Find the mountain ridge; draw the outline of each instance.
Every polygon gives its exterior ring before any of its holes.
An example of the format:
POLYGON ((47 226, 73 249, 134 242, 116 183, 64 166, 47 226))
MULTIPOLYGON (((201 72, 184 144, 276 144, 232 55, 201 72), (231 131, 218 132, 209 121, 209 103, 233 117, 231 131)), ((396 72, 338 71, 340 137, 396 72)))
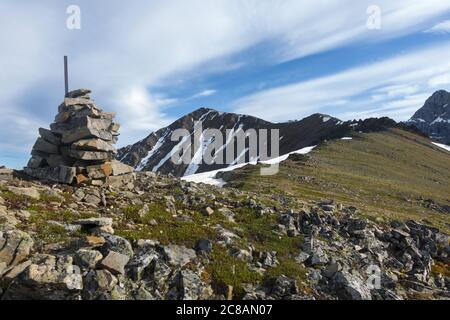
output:
MULTIPOLYGON (((249 138, 245 138, 245 144, 248 148, 240 153, 234 153, 232 163, 219 163, 206 164, 201 161, 194 161, 204 159, 204 152, 214 140, 207 141, 203 140, 196 145, 192 140, 194 136, 194 126, 197 121, 202 121, 202 129, 217 129, 221 132, 223 140, 220 147, 212 149, 216 158, 219 151, 228 152, 228 148, 235 148, 234 135, 241 131, 246 132, 250 129, 255 129, 258 134, 260 129, 265 129, 269 131, 275 129, 279 130, 279 156, 307 147, 319 144, 329 139, 341 138, 353 132, 371 132, 384 130, 390 128, 399 128, 423 136, 430 137, 438 142, 450 145, 450 114, 447 107, 450 102, 450 93, 444 90, 440 90, 435 92, 413 116, 410 120, 398 123, 392 119, 386 117, 344 121, 330 115, 321 113, 315 113, 300 120, 293 120, 285 122, 271 122, 254 116, 221 111, 208 107, 201 107, 181 117, 168 126, 153 132, 145 138, 135 143, 122 148, 118 150, 117 159, 133 167, 138 171, 151 171, 169 174, 179 177, 221 169, 239 163, 249 162, 262 159, 252 157, 249 138), (191 159, 190 163, 175 164, 170 160, 171 156, 180 152, 183 147, 182 141, 171 141, 170 137, 176 129, 186 129, 190 135, 184 143, 189 144, 191 159)), ((267 138, 267 148, 271 147, 270 134, 267 138)), ((262 154, 258 147, 258 157, 262 154)))
MULTIPOLYGON (((190 170, 188 165, 173 165, 166 156, 175 149, 179 143, 169 140, 169 135, 176 129, 187 129, 192 136, 195 121, 203 121, 203 129, 218 129, 224 137, 222 149, 226 152, 233 134, 241 131, 245 132, 249 129, 265 129, 269 130, 278 129, 280 140, 280 155, 315 144, 325 139, 343 136, 348 129, 341 120, 328 115, 317 113, 300 120, 280 123, 274 123, 252 116, 218 111, 214 109, 202 107, 180 118, 168 126, 153 132, 145 138, 132 145, 127 146, 118 150, 117 159, 134 167, 139 171, 156 171, 177 176, 183 176, 187 173, 198 173, 223 168, 228 165, 214 164, 208 165, 200 164, 197 170, 190 170)), ((239 155, 235 154, 234 160, 242 160, 245 162, 250 160, 248 149, 239 159, 239 155)), ((248 145, 248 139, 245 144, 248 145)))

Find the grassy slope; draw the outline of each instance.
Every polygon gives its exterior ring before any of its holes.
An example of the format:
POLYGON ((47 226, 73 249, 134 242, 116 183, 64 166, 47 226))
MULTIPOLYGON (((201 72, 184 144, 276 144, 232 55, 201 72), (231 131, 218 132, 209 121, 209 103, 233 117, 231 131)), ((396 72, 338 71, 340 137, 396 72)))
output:
POLYGON ((395 219, 415 219, 429 222, 434 226, 448 232, 450 231, 450 215, 426 208, 420 198, 431 199, 442 205, 450 205, 450 153, 432 145, 429 140, 401 130, 395 129, 386 132, 359 134, 350 141, 341 140, 328 142, 315 149, 307 160, 294 159, 283 162, 277 175, 271 176, 260 176, 258 167, 248 166, 239 170, 233 179, 232 185, 261 194, 276 194, 309 200, 334 199, 347 205, 353 205, 360 209, 361 214, 369 218, 387 221, 395 219))

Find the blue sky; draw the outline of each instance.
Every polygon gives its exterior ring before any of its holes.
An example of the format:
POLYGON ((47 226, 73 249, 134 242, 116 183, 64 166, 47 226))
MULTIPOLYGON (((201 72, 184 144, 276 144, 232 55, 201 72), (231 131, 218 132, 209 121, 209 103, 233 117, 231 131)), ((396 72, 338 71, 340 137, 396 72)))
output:
POLYGON ((450 2, 433 0, 424 1, 414 0, 381 1, 327 0, 302 1, 296 0, 214 0, 129 1, 54 1, 48 0, 38 1, 5 0, 0 3, 0 38, 2 45, 0 60, 0 164, 18 168, 26 164, 39 127, 49 126, 63 98, 62 57, 69 54, 71 89, 87 87, 93 90, 93 97, 104 110, 116 112, 118 120, 122 125, 119 146, 135 142, 186 113, 204 106, 226 111, 249 114, 273 121, 283 121, 302 118, 316 112, 327 113, 345 120, 386 115, 399 121, 408 119, 424 102, 437 89, 450 89, 450 2), (81 10, 81 30, 69 30, 66 26, 68 5, 78 5, 81 10), (381 10, 381 29, 373 30, 367 28, 367 8, 375 3, 381 10))

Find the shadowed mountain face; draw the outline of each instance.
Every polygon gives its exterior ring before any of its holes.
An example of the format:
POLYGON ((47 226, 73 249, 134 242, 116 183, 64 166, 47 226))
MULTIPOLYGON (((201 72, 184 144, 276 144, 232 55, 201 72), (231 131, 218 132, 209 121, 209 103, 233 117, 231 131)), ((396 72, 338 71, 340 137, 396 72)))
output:
POLYGON ((409 124, 413 124, 420 130, 434 139, 445 144, 450 144, 450 93, 443 90, 441 90, 436 92, 427 100, 422 108, 417 111, 407 123, 409 124))
MULTIPOLYGON (((257 159, 250 156, 248 130, 254 129, 259 142, 263 137, 267 137, 267 152, 270 157, 271 143, 271 129, 279 129, 279 155, 285 154, 309 146, 315 145, 324 140, 341 137, 350 129, 350 125, 328 115, 315 114, 301 120, 283 123, 273 123, 251 116, 220 112, 212 109, 201 108, 175 121, 169 126, 152 133, 147 138, 119 150, 117 157, 120 161, 135 167, 138 171, 152 171, 182 176, 224 168, 239 161, 246 162, 257 159), (192 161, 188 164, 184 163, 176 164, 170 159, 174 153, 181 153, 183 143, 193 144, 194 139, 198 140, 195 145, 190 146, 191 159, 199 159, 212 142, 217 143, 216 147, 210 150, 211 154, 218 157, 222 154, 223 164, 213 163, 215 164, 196 163, 192 161), (202 121, 202 129, 218 129, 222 134, 222 141, 211 140, 199 135, 194 135, 194 126, 197 121, 202 121), (188 142, 178 139, 171 141, 172 133, 177 129, 186 129, 189 133, 188 142), (245 137, 245 148, 240 153, 235 136, 243 133, 245 137), (234 162, 226 161, 227 152, 231 154, 234 162), (259 129, 266 129, 267 133, 260 132, 259 129)), ((261 155, 258 148, 257 155, 261 155)))

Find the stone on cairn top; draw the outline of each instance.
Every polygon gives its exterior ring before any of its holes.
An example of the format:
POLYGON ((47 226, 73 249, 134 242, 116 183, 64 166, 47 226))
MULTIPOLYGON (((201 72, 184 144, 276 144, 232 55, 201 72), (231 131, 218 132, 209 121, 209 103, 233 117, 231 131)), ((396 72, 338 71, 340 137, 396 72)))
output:
POLYGON ((50 125, 50 129, 39 128, 40 137, 36 140, 31 153, 32 156, 24 170, 29 175, 39 179, 70 184, 74 183, 78 184, 85 183, 99 185, 103 184, 108 176, 133 172, 133 168, 114 160, 116 151, 113 145, 117 142, 120 125, 114 122, 115 113, 102 111, 90 97, 91 91, 87 89, 79 89, 67 93, 63 103, 59 107, 54 122, 50 125))

